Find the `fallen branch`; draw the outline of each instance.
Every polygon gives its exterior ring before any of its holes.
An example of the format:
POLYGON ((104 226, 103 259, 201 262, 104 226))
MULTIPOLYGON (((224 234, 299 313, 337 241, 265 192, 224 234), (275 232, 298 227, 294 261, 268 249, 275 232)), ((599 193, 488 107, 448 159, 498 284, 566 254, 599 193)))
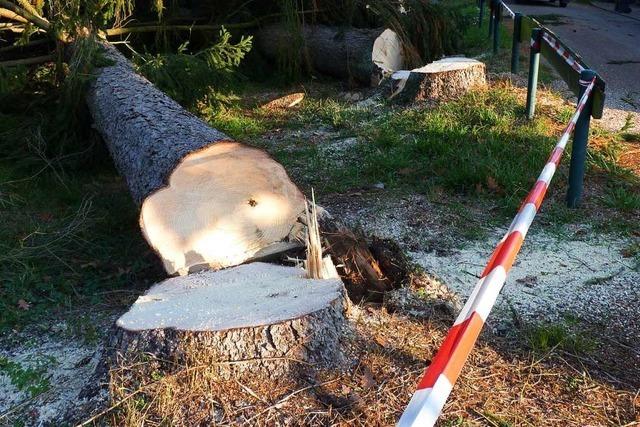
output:
POLYGON ((50 39, 44 38, 35 40, 34 40, 24 44, 16 44, 0 48, 0 54, 3 54, 17 50, 24 50, 50 43, 50 39))
POLYGON ((259 23, 255 22, 251 22, 234 24, 218 25, 201 24, 187 25, 140 25, 128 27, 112 28, 105 30, 106 36, 111 37, 135 33, 140 33, 166 31, 215 31, 219 30, 223 27, 229 29, 239 29, 256 27, 259 23))
POLYGON ((41 17, 36 14, 32 13, 21 7, 7 0, 0 0, 0 6, 9 10, 13 12, 42 29, 46 31, 49 31, 52 25, 45 19, 41 17))
POLYGON ((52 54, 47 55, 20 59, 14 60, 4 61, 0 62, 0 67, 9 67, 23 65, 33 65, 48 62, 54 61, 56 59, 56 55, 52 54))
POLYGON ((36 9, 30 2, 29 0, 17 0, 19 5, 28 12, 34 15, 39 16, 40 16, 40 14, 36 9))
POLYGON ((5 8, 0 8, 0 18, 4 18, 15 21, 23 23, 27 23, 28 22, 26 19, 15 12, 5 8))

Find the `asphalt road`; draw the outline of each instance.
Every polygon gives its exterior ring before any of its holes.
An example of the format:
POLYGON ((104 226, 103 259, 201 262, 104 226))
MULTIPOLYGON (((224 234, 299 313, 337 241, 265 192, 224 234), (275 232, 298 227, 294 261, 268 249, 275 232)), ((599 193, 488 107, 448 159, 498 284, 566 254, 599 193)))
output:
POLYGON ((611 129, 620 129, 630 112, 633 116, 636 131, 640 131, 640 4, 632 5, 632 14, 618 14, 613 12, 613 3, 595 2, 592 6, 573 2, 565 8, 560 8, 556 4, 545 1, 522 0, 517 2, 509 0, 510 6, 513 10, 531 16, 536 16, 571 48, 582 56, 586 63, 603 77, 607 84, 607 110, 601 123, 611 129))

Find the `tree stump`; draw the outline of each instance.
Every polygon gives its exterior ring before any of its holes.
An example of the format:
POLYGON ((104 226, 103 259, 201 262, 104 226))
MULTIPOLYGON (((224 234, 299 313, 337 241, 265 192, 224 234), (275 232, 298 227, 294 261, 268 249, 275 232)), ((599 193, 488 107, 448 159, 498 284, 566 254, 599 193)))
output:
POLYGON ((303 269, 256 262, 220 271, 207 271, 169 279, 155 285, 139 298, 129 311, 119 318, 109 346, 116 355, 111 357, 110 364, 122 365, 142 354, 152 355, 155 359, 170 361, 172 366, 215 365, 221 378, 233 378, 244 375, 271 377, 286 374, 301 364, 334 367, 342 364, 341 337, 345 329, 345 298, 343 285, 340 279, 306 279, 303 269))
MULTIPOLYGON (((362 29, 335 27, 320 25, 305 25, 302 31, 302 41, 299 52, 292 52, 301 62, 306 58, 314 70, 335 77, 361 84, 377 86, 383 76, 389 75, 394 71, 402 68, 405 61, 401 38, 391 29, 362 29)), ((269 59, 276 60, 285 52, 295 49, 291 32, 281 25, 274 24, 262 28, 256 35, 257 46, 269 59)))
POLYGON ((461 57, 451 57, 439 60, 417 69, 396 71, 391 77, 387 86, 385 95, 389 98, 402 103, 416 101, 442 101, 454 99, 476 87, 486 86, 486 71, 485 64, 473 59, 461 57))

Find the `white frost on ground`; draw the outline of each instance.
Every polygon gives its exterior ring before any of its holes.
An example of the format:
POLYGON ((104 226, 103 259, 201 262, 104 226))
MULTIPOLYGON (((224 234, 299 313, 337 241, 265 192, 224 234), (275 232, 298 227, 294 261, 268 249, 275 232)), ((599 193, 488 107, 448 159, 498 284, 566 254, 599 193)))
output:
POLYGON ((0 371, 0 425, 9 425, 16 417, 27 425, 57 425, 56 420, 69 408, 70 403, 78 400, 78 395, 87 383, 94 371, 99 359, 99 354, 94 346, 87 346, 75 339, 56 336, 24 334, 24 343, 9 349, 0 350, 2 360, 17 364, 24 370, 39 370, 43 373, 39 378, 49 382, 43 393, 32 397, 28 391, 19 389, 5 368, 0 371))

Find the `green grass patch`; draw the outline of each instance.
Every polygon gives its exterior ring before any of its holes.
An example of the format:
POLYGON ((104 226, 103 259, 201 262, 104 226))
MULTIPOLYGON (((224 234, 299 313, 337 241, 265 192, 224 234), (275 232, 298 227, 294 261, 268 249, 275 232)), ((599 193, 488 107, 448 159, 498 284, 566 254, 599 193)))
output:
POLYGON ((16 329, 45 318, 52 322, 57 315, 82 306, 87 309, 104 301, 104 296, 111 292, 142 285, 151 278, 159 277, 155 258, 142 238, 138 224, 137 211, 123 182, 113 167, 104 147, 88 126, 71 129, 79 124, 75 120, 62 125, 56 108, 60 106, 53 96, 59 89, 55 86, 47 69, 37 69, 27 85, 1 95, 5 103, 0 104, 0 214, 3 223, 0 230, 0 332, 10 328, 16 329))
MULTIPOLYGON (((292 121, 302 126, 321 126, 337 131, 344 136, 356 135, 362 139, 352 154, 357 161, 339 164, 331 159, 324 158, 319 150, 310 150, 298 156, 300 168, 318 166, 313 175, 324 177, 336 191, 383 182, 386 188, 411 190, 426 193, 435 188, 441 188, 461 194, 500 197, 512 208, 519 203, 518 196, 524 195, 534 181, 554 143, 554 138, 546 136, 544 119, 531 122, 524 121, 522 107, 508 89, 497 87, 489 91, 472 92, 455 101, 432 108, 404 109, 386 109, 381 113, 326 100, 308 102, 292 121)), ((275 157, 284 162, 295 162, 290 151, 274 151, 275 157)))
POLYGON ((588 335, 577 330, 575 326, 577 322, 573 319, 569 318, 563 322, 553 323, 545 323, 532 326, 525 330, 524 334, 529 347, 535 352, 542 353, 546 353, 558 349, 564 350, 575 354, 588 353, 592 351, 596 348, 596 341, 588 335))
POLYGON ((4 357, 0 357, 0 371, 8 376, 11 382, 18 390, 27 392, 32 398, 46 391, 50 388, 50 382, 46 375, 49 367, 58 363, 53 357, 40 358, 34 362, 31 367, 25 367, 18 363, 10 360, 4 357))
POLYGON ((640 210, 640 194, 635 190, 619 184, 608 187, 604 198, 604 202, 606 206, 628 213, 638 211, 640 210))

